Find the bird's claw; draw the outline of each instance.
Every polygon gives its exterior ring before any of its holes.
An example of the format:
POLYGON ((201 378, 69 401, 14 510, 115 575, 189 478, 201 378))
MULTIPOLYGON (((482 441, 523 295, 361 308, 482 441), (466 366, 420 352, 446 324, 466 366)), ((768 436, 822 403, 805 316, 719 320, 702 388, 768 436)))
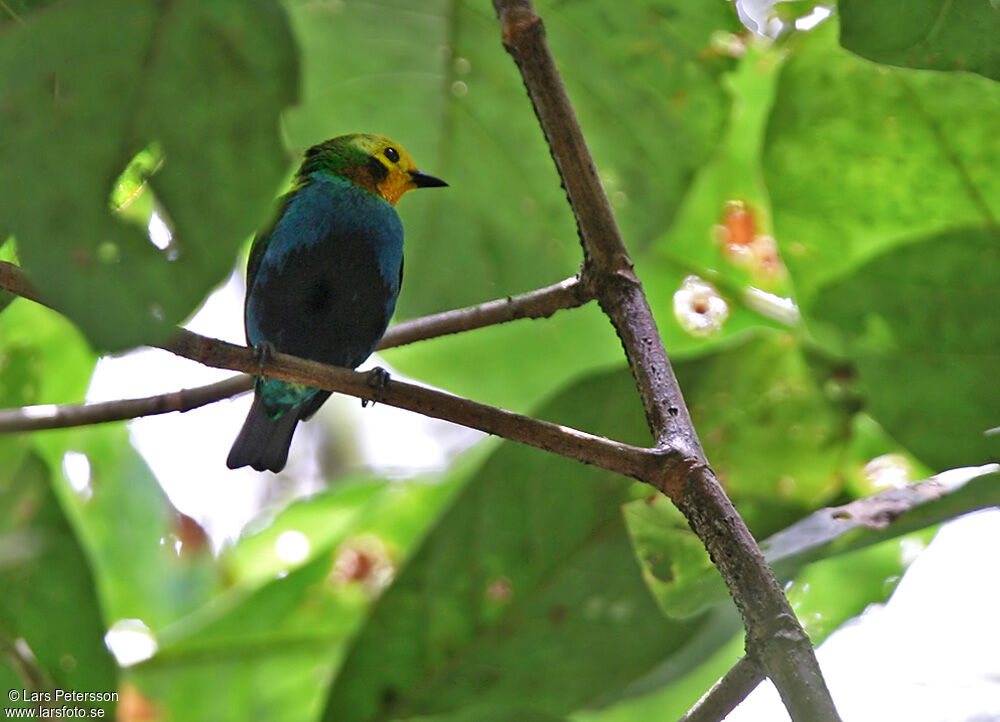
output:
MULTIPOLYGON (((375 391, 371 403, 381 403, 384 392, 388 385, 390 380, 390 374, 384 369, 380 367, 375 367, 368 372, 366 378, 366 384, 375 391)), ((367 406, 368 401, 363 399, 362 403, 363 408, 367 406)))
POLYGON ((254 356, 258 366, 258 375, 263 376, 265 366, 273 360, 277 352, 274 344, 268 341, 262 341, 254 346, 254 356))

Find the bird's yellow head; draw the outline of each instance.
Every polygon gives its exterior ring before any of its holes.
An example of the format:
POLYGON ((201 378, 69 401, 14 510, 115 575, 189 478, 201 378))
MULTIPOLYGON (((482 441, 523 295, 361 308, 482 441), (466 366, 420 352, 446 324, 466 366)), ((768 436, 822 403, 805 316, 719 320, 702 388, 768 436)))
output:
POLYGON ((319 171, 343 177, 394 205, 405 192, 416 188, 447 186, 444 181, 420 171, 408 153, 399 145, 384 135, 372 134, 351 134, 337 137, 308 149, 298 176, 302 178, 319 171))

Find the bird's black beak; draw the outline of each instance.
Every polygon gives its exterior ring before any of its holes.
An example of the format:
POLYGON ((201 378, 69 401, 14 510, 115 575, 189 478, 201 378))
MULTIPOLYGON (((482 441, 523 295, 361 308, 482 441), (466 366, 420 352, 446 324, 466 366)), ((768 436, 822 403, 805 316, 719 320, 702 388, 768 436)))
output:
POLYGON ((411 179, 417 188, 436 187, 446 187, 448 184, 444 181, 434 176, 415 170, 410 172, 411 179))

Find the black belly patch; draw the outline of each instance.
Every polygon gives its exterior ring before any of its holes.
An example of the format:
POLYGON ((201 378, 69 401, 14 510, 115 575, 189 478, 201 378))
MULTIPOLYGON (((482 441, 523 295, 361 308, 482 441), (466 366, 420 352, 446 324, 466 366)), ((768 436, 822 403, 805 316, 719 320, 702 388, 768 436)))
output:
POLYGON ((311 285, 306 294, 305 301, 305 306, 307 313, 319 316, 325 315, 330 309, 333 303, 333 294, 329 283, 324 279, 316 279, 311 285))

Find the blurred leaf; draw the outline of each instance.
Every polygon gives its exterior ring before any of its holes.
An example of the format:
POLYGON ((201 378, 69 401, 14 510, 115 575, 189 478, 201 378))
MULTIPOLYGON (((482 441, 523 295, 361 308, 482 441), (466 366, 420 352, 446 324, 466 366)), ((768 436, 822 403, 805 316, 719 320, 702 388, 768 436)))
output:
MULTIPOLYGON (((0 261, 11 263, 18 264, 15 239, 12 237, 5 238, 4 232, 0 229, 0 261)), ((18 297, 6 290, 0 289, 0 313, 18 297)))
MULTIPOLYGON (((817 562, 800 571, 793 582, 786 586, 786 594, 814 644, 818 644, 844 622, 860 614, 871 604, 885 601, 895 588, 901 576, 915 556, 914 545, 921 545, 931 534, 929 529, 917 534, 887 541, 850 553, 817 562)), ((664 685, 595 712, 583 712, 572 715, 574 722, 633 722, 637 720, 660 719, 667 720, 680 718, 744 653, 744 633, 737 633, 705 661, 672 684, 664 685)))
POLYGON ((3 407, 37 404, 63 403, 70 400, 78 401, 83 400, 97 357, 78 330, 64 317, 50 309, 20 298, 0 315, 0 354, 5 359, 0 370, 4 393, 0 400, 3 407))
POLYGON ((462 481, 465 466, 460 462, 445 481, 428 479, 390 484, 374 479, 357 479, 289 507, 267 528, 242 540, 221 558, 235 584, 202 607, 162 631, 158 655, 133 669, 133 681, 160 707, 190 722, 218 722, 255 718, 271 720, 316 720, 333 666, 343 657, 345 644, 364 618, 373 598, 387 581, 347 574, 345 559, 366 544, 375 545, 387 555, 381 573, 392 572, 462 481), (309 541, 305 564, 275 558, 274 543, 286 533, 300 533, 309 541), (228 684, 226 696, 217 695, 220 676, 228 684), (262 569, 246 568, 258 559, 262 569), (206 664, 213 674, 205 675, 206 664), (320 528, 324 519, 330 527, 320 528))
POLYGON ((25 24, 31 17, 32 13, 54 4, 58 0, 1 0, 0 5, 0 33, 11 27, 25 24))
POLYGON ((885 253, 862 266, 853 275, 837 280, 819 292, 814 305, 805 311, 819 322, 832 325, 847 341, 847 351, 855 365, 870 414, 897 440, 935 470, 984 462, 1000 455, 1000 436, 983 433, 1000 423, 1000 319, 994 311, 1000 307, 1000 284, 996 283, 1000 265, 1000 236, 994 231, 967 229, 946 232, 885 253))
MULTIPOLYGON (((870 547, 909 533, 919 531, 969 512, 1000 504, 1000 475, 989 467, 981 467, 974 479, 963 485, 942 488, 933 482, 899 489, 893 489, 843 507, 821 509, 762 541, 761 549, 779 580, 789 580, 809 564, 870 547)), ((678 614, 691 614, 729 599, 721 577, 714 568, 707 568, 700 574, 686 576, 672 592, 675 598, 684 599, 684 606, 666 610, 678 614)))
POLYGON ((0 38, 0 168, 5 191, 0 197, 0 215, 18 239, 21 259, 42 293, 82 327, 96 346, 118 350, 167 335, 230 270, 238 244, 261 222, 286 164, 276 134, 279 109, 291 102, 296 81, 296 61, 282 10, 272 1, 200 3, 186 0, 165 5, 147 0, 89 0, 60 4, 34 16, 28 24, 7 29, 0 38), (111 212, 112 184, 136 154, 154 142, 162 148, 166 161, 148 183, 173 226, 172 244, 163 250, 150 241, 146 229, 111 212))
MULTIPOLYGON (((325 718, 342 722, 402 717, 508 704, 513 698, 539 712, 559 715, 616 692, 700 635, 711 634, 707 620, 673 623, 660 616, 638 573, 619 507, 632 496, 632 485, 617 476, 530 449, 504 443, 469 482, 377 605, 355 642, 330 692, 325 718)), ((618 373, 571 386, 539 412, 544 417, 642 444, 648 437, 630 379, 618 373)))
POLYGON ((322 493, 295 502, 273 519, 268 519, 265 527, 254 533, 245 532, 236 545, 223 551, 220 561, 226 567, 227 577, 235 583, 245 584, 269 580, 289 570, 291 564, 278 553, 282 535, 297 534, 306 541, 308 550, 313 553, 328 548, 333 540, 341 538, 345 531, 357 524, 357 519, 369 506, 380 502, 387 485, 385 480, 360 477, 356 478, 338 478, 335 484, 322 493))
POLYGON ((216 598, 195 615, 165 630, 161 636, 163 644, 157 655, 133 669, 130 678, 149 700, 174 718, 194 722, 220 722, 253 719, 275 721, 316 719, 322 702, 322 692, 338 650, 363 617, 365 607, 361 599, 336 593, 328 578, 332 563, 329 547, 310 562, 247 594, 238 588, 216 598))
POLYGON ((692 669, 685 675, 669 685, 662 686, 643 695, 627 699, 603 709, 577 712, 572 717, 573 722, 634 722, 644 720, 668 720, 679 719, 745 652, 745 634, 739 633, 731 636, 727 643, 714 651, 704 663, 692 669))
MULTIPOLYGON (((946 477, 886 491, 841 507, 820 510, 763 541, 761 547, 778 576, 788 578, 799 568, 813 561, 853 551, 946 521, 959 515, 997 504, 1000 497, 1000 477, 995 468, 982 467, 967 472, 960 482, 948 482, 946 477)), ((947 474, 963 473, 961 469, 947 472, 947 474)))
MULTIPOLYGON (((96 358, 78 330, 62 316, 42 306, 20 299, 13 302, 0 316, 0 406, 13 408, 38 404, 48 404, 83 398, 96 358)), ((6 479, 20 468, 23 458, 29 451, 33 436, 26 434, 0 434, 0 478, 6 479)))
POLYGON ((905 67, 974 72, 1000 81, 1000 5, 994 0, 950 0, 946 3, 934 0, 841 0, 838 7, 841 20, 841 43, 845 48, 874 61, 905 67))
MULTIPOLYGON (((50 688, 108 693, 116 690, 116 668, 103 640, 105 628, 88 562, 49 485, 49 474, 43 462, 35 456, 29 456, 13 479, 0 479, 0 581, 4 591, 0 598, 0 629, 5 645, 21 639, 30 651, 27 663, 34 667, 35 684, 41 683, 43 691, 50 688)), ((14 689, 30 688, 32 683, 20 676, 14 689)), ((108 713, 113 711, 113 702, 102 706, 108 713)))
POLYGON ((124 424, 107 425, 47 432, 33 436, 34 444, 59 480, 56 487, 91 558, 108 625, 120 619, 139 619, 157 635, 160 629, 205 602, 219 587, 218 571, 205 549, 199 554, 180 556, 175 546, 177 513, 161 489, 144 461, 131 445, 124 424))
MULTIPOLYGON (((822 506, 841 491, 850 439, 849 408, 830 389, 822 365, 806 356, 791 334, 764 332, 721 350, 675 362, 675 369, 709 460, 736 506, 757 536, 767 535, 798 519, 805 511, 822 506)), ((726 598, 724 586, 704 547, 690 529, 685 519, 665 497, 659 495, 627 504, 625 516, 645 578, 663 611, 671 618, 687 618, 726 598)))
POLYGON ((668 498, 659 493, 647 499, 634 501, 624 507, 625 518, 645 580, 664 613, 672 618, 684 618, 704 611, 709 605, 700 587, 707 587, 707 592, 714 602, 720 579, 713 578, 715 569, 703 544, 691 530, 684 518, 668 498), (713 580, 704 585, 706 578, 713 580))
POLYGON ((472 333, 456 334, 381 352, 393 367, 426 383, 437 384, 451 392, 519 412, 528 412, 540 398, 590 372, 620 364, 622 356, 621 345, 610 323, 594 302, 581 308, 559 312, 547 319, 526 320, 479 329, 472 333))
POLYGON ((412 722, 567 722, 564 717, 551 715, 512 705, 501 708, 489 709, 479 708, 457 712, 453 714, 414 717, 406 718, 412 722))
POLYGON ((765 535, 787 524, 805 509, 821 506, 840 492, 843 482, 843 463, 849 437, 850 406, 829 382, 833 371, 818 358, 809 356, 791 333, 763 331, 720 350, 675 362, 675 369, 706 452, 727 493, 740 505, 741 512, 756 535, 765 535))
POLYGON ((724 279, 728 286, 738 288, 754 285, 781 295, 791 295, 780 257, 776 267, 765 267, 760 257, 753 254, 751 248, 758 238, 770 234, 770 206, 760 167, 760 151, 781 64, 781 53, 773 46, 751 42, 734 69, 723 77, 723 86, 731 100, 729 123, 714 156, 699 169, 685 195, 675 220, 636 265, 656 295, 674 291, 677 285, 673 278, 661 278, 661 274, 684 269, 716 279, 724 279), (743 207, 744 228, 725 228, 727 205, 736 203, 743 207), (737 248, 727 249, 727 241, 737 248))
POLYGON ((917 556, 917 550, 922 550, 937 530, 933 526, 916 533, 882 542, 845 554, 822 560, 803 569, 784 590, 792 607, 814 645, 819 645, 842 624, 859 615, 870 605, 885 603, 892 594, 909 565, 917 556))
POLYGON ((1000 178, 994 170, 1000 163, 1000 135, 982 119, 1000 116, 1000 85, 973 75, 931 73, 878 67, 836 46, 836 23, 828 22, 804 36, 782 72, 764 150, 764 171, 773 206, 776 234, 797 290, 800 304, 810 304, 818 286, 853 269, 874 255, 941 230, 967 224, 995 225, 1000 209, 1000 178))

